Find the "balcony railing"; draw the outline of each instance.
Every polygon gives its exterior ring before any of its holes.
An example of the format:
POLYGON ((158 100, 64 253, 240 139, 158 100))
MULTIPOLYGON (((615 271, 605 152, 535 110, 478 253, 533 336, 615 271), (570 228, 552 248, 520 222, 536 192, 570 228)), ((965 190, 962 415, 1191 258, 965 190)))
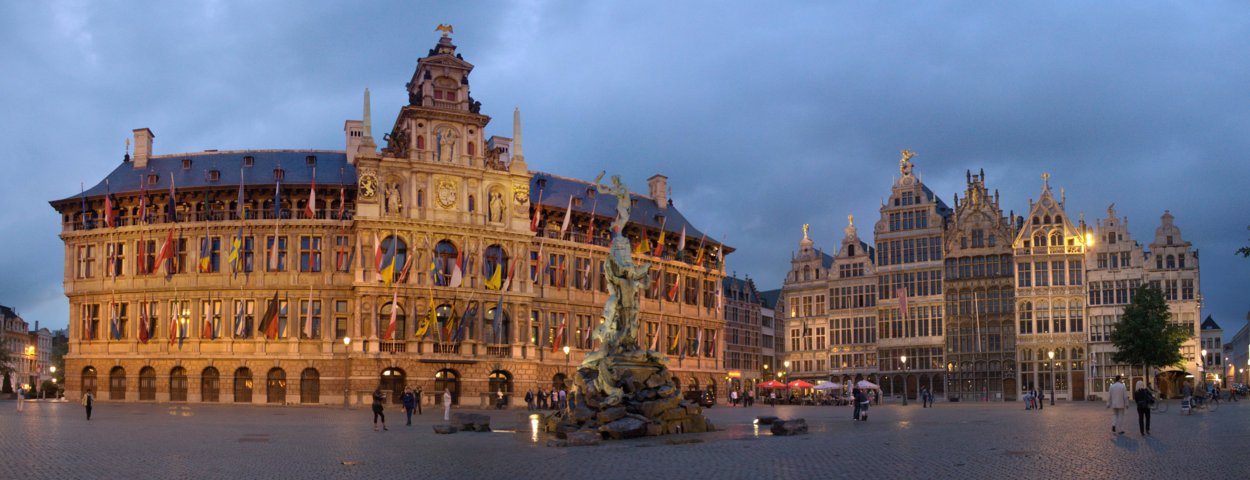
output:
POLYGON ((379 343, 379 350, 384 353, 406 353, 406 342, 394 342, 384 341, 379 343))

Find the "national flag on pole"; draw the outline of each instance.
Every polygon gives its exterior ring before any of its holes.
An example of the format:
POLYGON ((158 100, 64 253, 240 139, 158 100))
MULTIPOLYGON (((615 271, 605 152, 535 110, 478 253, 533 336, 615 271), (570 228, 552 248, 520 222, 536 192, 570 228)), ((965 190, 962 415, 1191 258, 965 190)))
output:
POLYGON ((304 338, 308 338, 310 339, 314 337, 313 312, 313 291, 311 283, 310 285, 309 296, 307 302, 307 307, 304 318, 303 333, 304 338))
POLYGON ((150 339, 148 327, 149 321, 149 316, 148 312, 149 306, 148 302, 144 301, 139 303, 139 321, 140 319, 139 328, 139 339, 142 344, 147 344, 150 339))
POLYGON ((658 351, 659 341, 663 326, 662 322, 661 324, 658 324, 656 329, 653 333, 652 340, 650 347, 650 351, 658 351))
POLYGON ((543 192, 541 188, 538 197, 538 202, 534 203, 534 211, 531 216, 530 228, 531 232, 537 232, 541 216, 541 204, 543 192))
POLYGON ((236 236, 231 243, 231 248, 228 254, 227 261, 231 266, 234 278, 237 278, 237 274, 240 269, 242 240, 243 230, 242 226, 240 225, 236 236))
POLYGON ((275 182, 274 214, 275 220, 281 218, 281 212, 280 181, 275 182))
POLYGON ((269 301, 264 315, 258 327, 258 332, 262 333, 267 337, 271 339, 276 339, 278 334, 278 321, 277 317, 279 308, 278 293, 276 290, 273 298, 269 301))
POLYGON ((111 228, 115 226, 114 202, 113 201, 109 184, 109 180, 106 178, 105 213, 105 223, 107 227, 111 228))
POLYGON ((465 311, 456 329, 450 338, 451 341, 456 342, 462 341, 466 332, 468 326, 477 322, 478 312, 481 303, 475 301, 471 301, 466 306, 465 311))
POLYGON ((703 350, 702 345, 703 347, 703 329, 699 327, 696 339, 696 356, 701 356, 703 350))
POLYGON ((427 334, 429 327, 437 321, 435 310, 432 303, 432 299, 431 299, 426 316, 422 321, 420 326, 414 335, 418 339, 423 337, 427 334))
POLYGON ((463 275, 462 266, 464 257, 462 253, 458 253, 456 257, 452 262, 452 267, 451 278, 449 284, 450 287, 455 288, 461 287, 463 282, 463 275))
POLYGON ((566 214, 562 222, 560 234, 560 239, 564 239, 566 233, 570 223, 571 219, 571 210, 573 197, 574 196, 570 195, 568 203, 566 207, 566 214))
POLYGON ((118 309, 115 297, 114 296, 110 302, 110 321, 111 335, 114 340, 121 340, 121 333, 119 327, 119 322, 117 309, 118 309))
POLYGON ((202 273, 209 273, 211 270, 211 247, 210 245, 211 239, 206 232, 203 239, 202 246, 198 262, 199 270, 202 273))
POLYGON ((583 274, 584 280, 584 284, 587 289, 590 289, 592 285, 591 280, 591 266, 593 262, 587 258, 583 274))
POLYGON ((281 246, 279 240, 279 230, 277 221, 275 221, 275 228, 271 243, 269 247, 269 251, 268 262, 269 270, 274 271, 278 270, 279 266, 281 246))
POLYGON ((173 173, 170 171, 170 189, 168 203, 168 210, 167 217, 168 221, 175 223, 178 222, 175 183, 173 173))
POLYGON ((316 181, 315 166, 312 171, 313 178, 308 201, 305 208, 305 212, 306 218, 312 219, 315 218, 316 208, 316 181))
POLYGON ((246 209, 244 191, 244 171, 242 167, 240 170, 240 180, 236 202, 236 213, 239 220, 245 220, 246 209))
POLYGON ((496 262, 494 270, 489 278, 485 283, 486 288, 494 290, 498 290, 502 287, 503 266, 502 262, 496 262))
POLYGON ((382 277, 385 286, 390 286, 390 285, 394 279, 396 255, 396 251, 398 240, 394 235, 387 250, 387 255, 383 262, 383 266, 380 273, 382 277))
POLYGON ((245 321, 245 302, 242 300, 236 300, 236 322, 234 332, 234 337, 239 338, 247 338, 248 334, 245 321))
POLYGON ((542 275, 543 249, 544 244, 540 240, 540 245, 536 259, 532 266, 531 279, 534 284, 540 283, 542 275))
POLYGON ((144 175, 140 175, 139 178, 140 191, 139 200, 139 217, 138 221, 143 224, 147 224, 147 211, 146 192, 145 187, 146 183, 144 175))
POLYGON ((503 294, 501 293, 494 312, 492 323, 492 331, 493 329, 496 344, 502 343, 502 315, 503 317, 502 306, 503 294))
POLYGON ((677 294, 681 278, 680 274, 675 277, 675 278, 673 283, 669 290, 667 296, 669 301, 674 301, 677 294))
POLYGON ((85 185, 80 181, 80 190, 81 210, 82 224, 84 229, 89 228, 88 219, 88 214, 87 205, 85 197, 85 185))
MULTIPOLYGON (((169 339, 169 344, 172 346, 177 339, 178 335, 178 330, 177 325, 179 321, 178 316, 178 312, 171 312, 170 322, 169 339)), ((177 303, 175 300, 175 304, 177 303)))
POLYGON ((338 211, 337 219, 342 220, 344 219, 345 207, 345 187, 343 183, 343 169, 340 169, 340 203, 338 211))
POLYGON ((210 339, 214 338, 211 319, 211 313, 212 305, 211 300, 204 302, 203 323, 201 334, 201 337, 210 339))
POLYGON ((555 340, 552 345, 552 352, 555 353, 563 342, 563 335, 567 321, 567 316, 565 313, 561 313, 561 322, 556 335, 555 340))
POLYGON ((653 256, 662 257, 664 252, 666 231, 665 229, 667 217, 665 217, 660 228, 660 232, 657 244, 653 253, 653 256))
POLYGON ((565 284, 565 257, 560 255, 557 271, 558 271, 557 284, 556 283, 557 288, 563 288, 565 284))
POLYGON ((706 234, 705 232, 701 238, 698 248, 698 251, 695 264, 701 267, 704 253, 704 247, 706 238, 706 234))
POLYGON ((899 299, 899 307, 900 315, 904 318, 906 318, 908 309, 907 304, 907 291, 905 287, 898 287, 896 290, 896 294, 899 299))
POLYGON ((174 227, 171 226, 168 232, 167 236, 158 253, 156 260, 158 267, 163 261, 168 260, 169 262, 166 266, 166 273, 171 274, 176 273, 176 264, 174 261, 174 238, 173 240, 174 227))
POLYGON ((414 262, 415 254, 410 252, 406 254, 406 259, 403 267, 399 276, 398 283, 405 283, 409 271, 411 266, 414 262))
POLYGON ((393 297, 391 307, 389 322, 382 339, 385 340, 392 340, 396 329, 398 305, 397 300, 397 288, 393 290, 393 297))
POLYGON ((679 253, 684 251, 686 242, 686 228, 683 222, 682 230, 679 239, 677 250, 679 253))
POLYGON ((375 271, 380 274, 382 269, 383 255, 382 247, 381 242, 376 232, 373 232, 373 242, 375 246, 374 258, 375 262, 375 271))

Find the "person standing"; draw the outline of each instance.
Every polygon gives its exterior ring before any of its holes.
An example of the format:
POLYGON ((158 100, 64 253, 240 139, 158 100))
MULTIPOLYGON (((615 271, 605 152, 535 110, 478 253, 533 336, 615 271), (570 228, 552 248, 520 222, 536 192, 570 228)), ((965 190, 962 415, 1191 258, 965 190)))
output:
POLYGON ((754 397, 754 390, 748 390, 746 396, 746 406, 749 407, 753 405, 754 397))
POLYGON ((866 397, 858 387, 854 387, 852 391, 853 415, 853 420, 857 421, 860 420, 861 414, 862 404, 866 402, 866 397))
POLYGON ((730 392, 730 401, 731 407, 733 407, 737 406, 738 394, 739 393, 735 390, 734 390, 730 392))
POLYGON ((86 414, 86 419, 89 421, 91 418, 92 411, 94 403, 94 396, 89 388, 85 393, 82 398, 82 404, 84 405, 86 414))
POLYGON ((922 387, 919 394, 920 398, 922 401, 922 408, 927 408, 928 406, 927 396, 926 394, 927 390, 926 387, 922 387))
POLYGON ((25 390, 19 385, 16 392, 17 400, 17 411, 19 412, 23 411, 23 407, 25 394, 25 390))
POLYGON ((1152 393, 1146 386, 1144 380, 1137 380, 1133 394, 1133 399, 1136 404, 1138 416, 1139 429, 1141 436, 1146 436, 1150 434, 1150 406, 1155 401, 1152 393))
POLYGON ((385 398, 385 394, 381 391, 381 386, 377 386, 372 394, 372 405, 374 429, 376 432, 378 429, 378 422, 381 418, 382 430, 388 430, 385 423, 385 417, 383 411, 383 406, 385 398))
POLYGON ((401 395, 401 401, 406 414, 407 419, 406 426, 411 426, 411 418, 412 414, 415 409, 415 397, 412 391, 411 387, 405 387, 405 391, 401 395))
POLYGON ((422 397, 423 393, 422 386, 418 385, 414 394, 416 410, 418 415, 422 415, 422 397))
POLYGON ((452 400, 452 396, 450 392, 449 388, 445 388, 442 397, 445 412, 444 413, 444 420, 449 422, 450 418, 450 411, 452 400))
POLYGON ((527 411, 534 411, 534 396, 532 391, 527 391, 525 397, 524 396, 527 406, 527 411))
POLYGON ((501 409, 501 410, 505 408, 505 397, 504 393, 501 389, 497 391, 497 409, 501 409))
POLYGON ((771 406, 775 407, 776 401, 776 396, 775 389, 774 391, 770 391, 769 397, 769 401, 771 406))
POLYGON ((860 420, 867 421, 868 417, 868 411, 872 401, 870 398, 880 398, 875 391, 871 391, 872 397, 864 394, 864 399, 861 404, 860 413, 860 420))
POLYGON ((1121 375, 1116 375, 1113 382, 1108 391, 1107 408, 1111 408, 1113 411, 1112 432, 1115 433, 1123 434, 1124 430, 1119 427, 1124 415, 1124 411, 1127 406, 1129 401, 1129 397, 1126 386, 1123 384, 1121 375))

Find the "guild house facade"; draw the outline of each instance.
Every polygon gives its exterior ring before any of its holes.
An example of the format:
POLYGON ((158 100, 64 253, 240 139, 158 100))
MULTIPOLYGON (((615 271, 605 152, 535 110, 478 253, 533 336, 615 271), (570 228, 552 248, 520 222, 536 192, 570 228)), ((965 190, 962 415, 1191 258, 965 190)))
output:
MULTIPOLYGON (((363 119, 345 122, 345 150, 247 150, 155 155, 152 130, 134 129, 135 149, 105 179, 80 194, 50 202, 61 216, 65 249, 64 290, 70 304, 70 351, 66 358, 66 395, 73 399, 89 388, 100 400, 294 404, 353 404, 369 401, 369 393, 380 384, 395 402, 405 385, 423 389, 426 403, 440 403, 442 389, 451 389, 455 404, 478 406, 502 393, 511 404, 523 404, 524 392, 559 388, 595 343, 590 337, 608 295, 601 270, 617 208, 615 196, 600 194, 595 183, 530 170, 522 151, 519 111, 514 114, 512 138, 487 135, 489 121, 469 92, 471 69, 446 34, 418 63, 407 89, 409 97, 379 149, 373 138, 367 90, 363 119)), ((666 176, 654 175, 643 194, 632 193, 630 220, 623 233, 635 246, 636 261, 651 263, 652 286, 641 299, 643 342, 670 355, 672 370, 684 389, 724 389, 722 290, 724 247, 687 221, 670 202, 666 176)))

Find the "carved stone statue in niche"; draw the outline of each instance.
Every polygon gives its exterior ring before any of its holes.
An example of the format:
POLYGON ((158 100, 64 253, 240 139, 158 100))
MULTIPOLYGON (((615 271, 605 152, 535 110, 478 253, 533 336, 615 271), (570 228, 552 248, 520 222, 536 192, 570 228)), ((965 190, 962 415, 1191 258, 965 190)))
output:
POLYGON ((503 221, 505 207, 502 193, 497 190, 492 190, 489 197, 488 214, 489 221, 494 222, 499 222, 503 221))
POLYGON ((397 183, 386 182, 383 187, 384 205, 384 213, 393 214, 397 214, 402 213, 403 205, 401 183, 397 183))
POLYGON ((455 133, 449 128, 438 133, 438 161, 443 162, 451 162, 454 157, 454 147, 456 139, 455 133))

